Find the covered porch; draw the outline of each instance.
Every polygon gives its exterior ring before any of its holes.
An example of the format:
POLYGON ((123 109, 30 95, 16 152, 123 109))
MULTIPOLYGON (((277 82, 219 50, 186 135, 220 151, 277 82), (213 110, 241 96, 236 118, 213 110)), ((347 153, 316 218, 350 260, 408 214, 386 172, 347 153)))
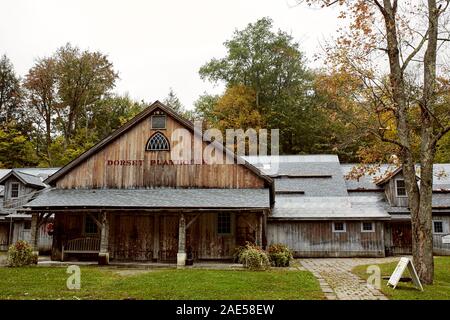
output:
MULTIPOLYGON (((54 215, 54 227, 52 253, 52 260, 83 259, 89 260, 98 259, 98 264, 107 264, 111 261, 143 261, 174 263, 184 266, 188 262, 204 260, 231 261, 236 247, 251 242, 261 246, 266 246, 266 222, 270 208, 266 189, 163 189, 141 190, 54 190, 29 203, 33 215, 32 232, 33 240, 38 236, 38 224, 47 216, 54 215), (67 206, 56 205, 55 201, 61 202, 61 196, 66 196, 67 206), (44 199, 46 204, 53 203, 53 206, 42 206, 44 199), (136 198, 141 199, 140 206, 136 205, 136 198)), ((38 247, 34 240, 33 247, 38 247)))

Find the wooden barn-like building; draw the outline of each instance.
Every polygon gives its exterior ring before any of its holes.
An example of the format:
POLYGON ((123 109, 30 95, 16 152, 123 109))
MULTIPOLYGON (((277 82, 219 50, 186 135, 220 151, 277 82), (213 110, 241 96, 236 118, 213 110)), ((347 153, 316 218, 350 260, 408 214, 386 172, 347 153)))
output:
MULTIPOLYGON (((273 202, 273 181, 248 162, 239 159, 219 143, 200 141, 201 152, 207 147, 215 157, 223 157, 223 163, 207 164, 202 160, 198 161, 194 153, 182 155, 177 159, 171 159, 172 149, 181 144, 187 150, 197 142, 193 125, 159 102, 156 102, 132 120, 82 155, 61 169, 45 181, 52 188, 27 204, 33 213, 32 227, 50 215, 54 216, 54 226, 52 259, 62 259, 73 253, 88 254, 99 250, 100 263, 108 263, 109 259, 144 261, 176 261, 183 265, 187 259, 231 259, 236 247, 250 241, 262 246, 266 244, 266 221, 273 202)), ((37 236, 34 226, 32 237, 35 247, 37 236)))
MULTIPOLYGON (((181 265, 192 260, 230 260, 237 247, 249 242, 265 247, 274 243, 285 243, 297 257, 380 257, 392 254, 411 253, 411 233, 410 218, 401 169, 390 173, 387 166, 380 168, 380 180, 366 175, 357 181, 344 178, 354 165, 342 165, 336 155, 274 156, 240 158, 218 143, 204 140, 191 123, 160 102, 156 102, 111 135, 43 181, 50 186, 26 204, 24 210, 32 213, 31 238, 33 246, 37 249, 40 224, 51 216, 54 222, 52 260, 64 260, 76 256, 80 258, 98 257, 99 263, 105 264, 111 261, 147 261, 176 262, 181 265), (198 158, 197 150, 216 159, 223 159, 213 164, 198 158), (181 155, 174 158, 175 150, 180 150, 181 155), (181 150, 195 150, 186 154, 181 150)), ((435 250, 437 254, 450 254, 450 244, 442 243, 442 237, 449 234, 450 214, 450 178, 436 179, 434 185, 433 203, 435 250)), ((450 171, 450 165, 435 165, 435 171, 443 169, 450 171)))

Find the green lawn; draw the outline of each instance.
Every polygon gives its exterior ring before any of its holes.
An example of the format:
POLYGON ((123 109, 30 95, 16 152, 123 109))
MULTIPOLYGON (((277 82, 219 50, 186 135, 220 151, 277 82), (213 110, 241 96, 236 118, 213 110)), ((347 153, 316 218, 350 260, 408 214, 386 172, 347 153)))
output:
POLYGON ((81 290, 67 290, 66 281, 69 275, 64 267, 39 267, 35 266, 19 268, 0 268, 0 299, 320 299, 324 298, 317 281, 310 272, 300 271, 274 270, 263 272, 216 270, 180 270, 174 269, 154 270, 147 272, 138 272, 132 275, 121 273, 119 269, 92 267, 81 267, 81 290))
MULTIPOLYGON (((404 283, 400 282, 395 290, 387 286, 387 280, 382 280, 381 290, 389 299, 398 300, 450 300, 450 257, 435 257, 435 273, 434 284, 430 286, 426 285, 424 287, 424 291, 422 292, 416 289, 412 283, 404 283)), ((382 272, 382 276, 390 276, 398 263, 379 264, 382 272)), ((367 279, 368 275, 366 272, 367 266, 358 266, 352 271, 363 279, 367 279)), ((406 269, 404 276, 410 276, 406 269)))

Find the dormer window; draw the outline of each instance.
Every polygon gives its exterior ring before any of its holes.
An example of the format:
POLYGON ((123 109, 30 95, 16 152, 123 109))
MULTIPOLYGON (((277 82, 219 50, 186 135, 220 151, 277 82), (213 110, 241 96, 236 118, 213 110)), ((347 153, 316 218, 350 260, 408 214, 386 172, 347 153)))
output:
POLYGON ((401 179, 396 179, 395 182, 396 196, 399 197, 405 197, 407 196, 406 189, 405 180, 401 179))
POLYGON ((16 183, 11 183, 11 198, 18 198, 19 196, 19 183, 15 182, 16 183))

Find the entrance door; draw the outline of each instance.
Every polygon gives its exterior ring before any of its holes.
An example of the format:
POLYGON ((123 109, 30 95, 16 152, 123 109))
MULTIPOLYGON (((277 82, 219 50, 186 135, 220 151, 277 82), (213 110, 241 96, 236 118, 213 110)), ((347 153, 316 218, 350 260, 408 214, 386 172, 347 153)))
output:
POLYGON ((160 255, 159 259, 164 262, 176 262, 178 249, 178 229, 179 215, 161 215, 160 218, 160 249, 159 253, 160 255))
POLYGON ((391 224, 392 232, 392 240, 393 244, 392 253, 395 255, 411 254, 412 250, 412 239, 411 224, 407 222, 395 223, 394 222, 391 224))

